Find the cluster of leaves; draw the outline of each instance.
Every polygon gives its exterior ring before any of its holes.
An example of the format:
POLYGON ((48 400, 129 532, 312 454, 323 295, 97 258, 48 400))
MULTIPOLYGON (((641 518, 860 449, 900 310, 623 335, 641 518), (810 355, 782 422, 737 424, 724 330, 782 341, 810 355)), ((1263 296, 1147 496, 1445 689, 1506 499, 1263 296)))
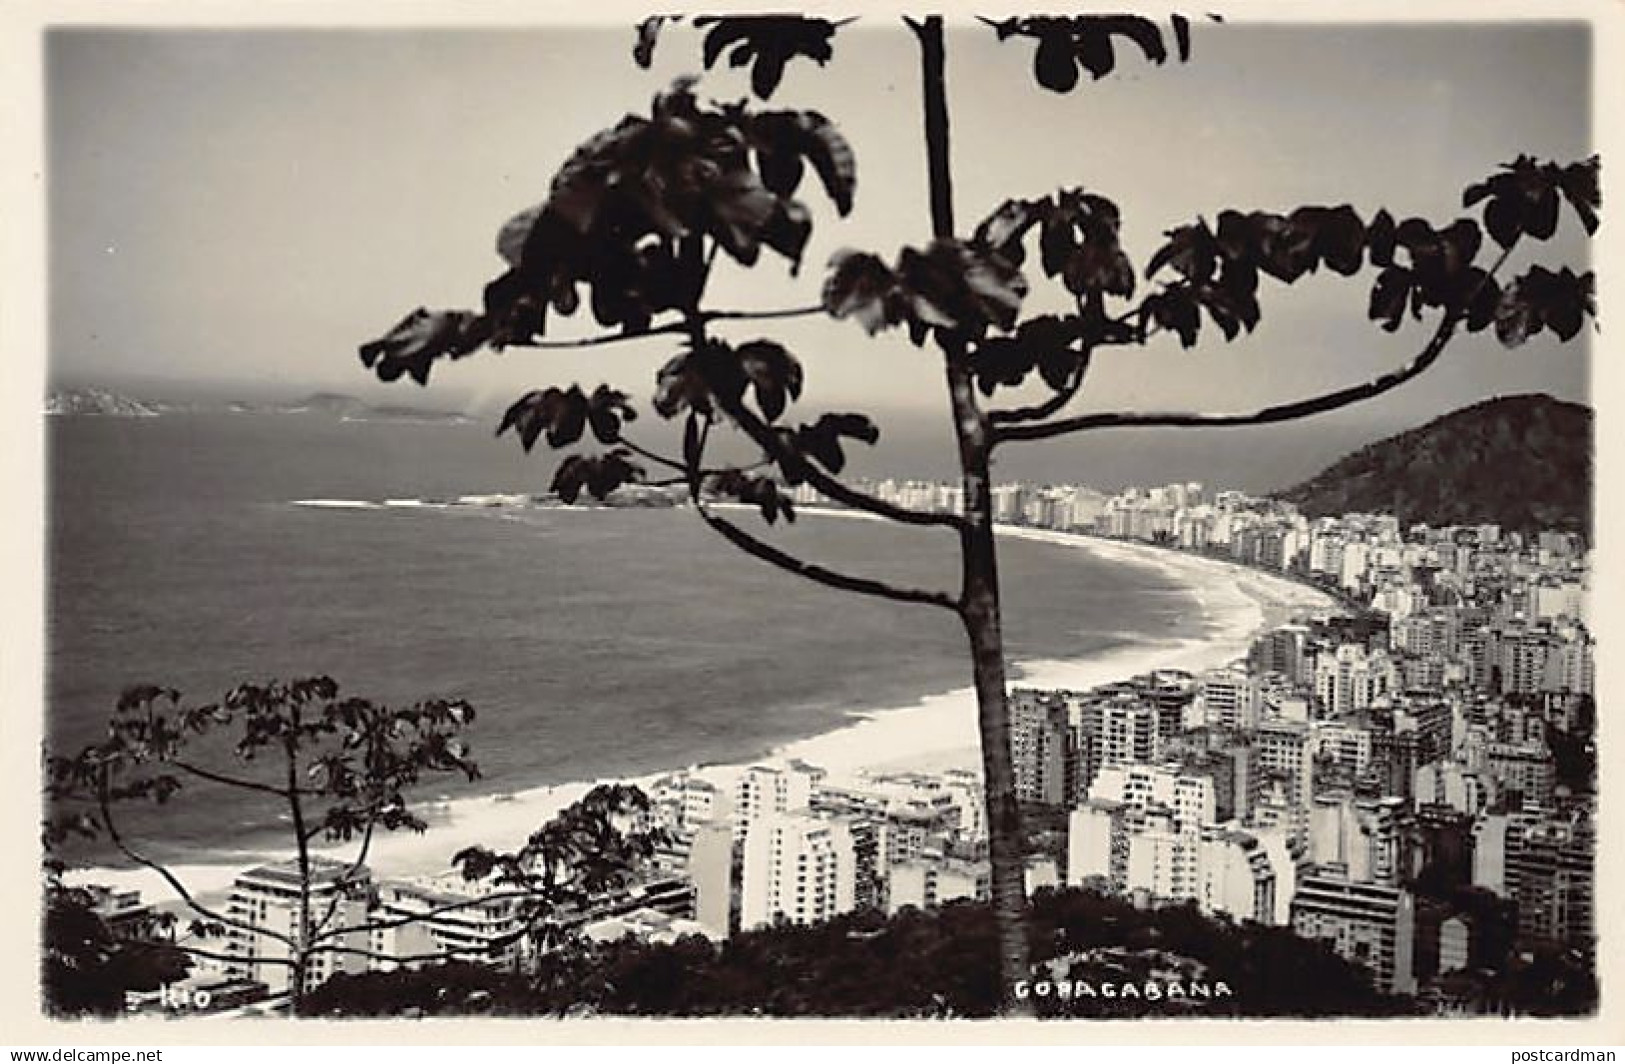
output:
POLYGON ((1588 235, 1594 234, 1599 224, 1598 210, 1600 206, 1599 156, 1561 166, 1553 162, 1541 163, 1528 155, 1520 155, 1513 163, 1501 165, 1502 172, 1467 188, 1463 196, 1463 205, 1468 208, 1488 199, 1484 217, 1486 230, 1504 248, 1510 248, 1524 233, 1540 241, 1551 237, 1557 228, 1560 196, 1574 210, 1588 235))
MULTIPOLYGON (((1114 38, 1123 38, 1135 44, 1148 61, 1161 66, 1169 57, 1161 29, 1154 21, 1136 15, 1015 17, 996 22, 982 19, 994 29, 1000 42, 1015 36, 1037 40, 1033 69, 1038 84, 1057 93, 1069 93, 1078 83, 1081 68, 1096 80, 1106 77, 1116 66, 1114 38)), ((1176 15, 1170 18, 1178 60, 1187 61, 1190 53, 1189 19, 1176 15)))
POLYGON ((496 248, 510 268, 485 287, 483 312, 416 310, 382 337, 360 347, 362 362, 386 381, 407 375, 424 384, 436 359, 462 357, 487 344, 495 348, 533 343, 545 333, 548 310, 571 316, 580 306, 583 283, 596 321, 631 335, 648 331, 656 314, 694 310, 707 277, 706 239, 743 265, 754 265, 765 247, 797 266, 812 230, 811 213, 794 195, 810 166, 841 214, 850 211, 857 178, 850 146, 827 118, 813 111, 750 111, 743 105, 703 105, 685 79, 655 98, 649 118, 631 115, 582 144, 554 177, 547 199, 512 218, 499 232, 496 248))
MULTIPOLYGON (((1112 200, 1080 189, 1068 189, 1040 200, 1007 200, 982 222, 956 262, 944 253, 935 259, 953 278, 931 274, 922 293, 915 273, 887 266, 874 255, 849 251, 837 257, 824 288, 824 306, 834 317, 853 317, 871 332, 906 321, 917 344, 929 328, 971 342, 970 357, 983 393, 1022 383, 1034 369, 1056 393, 1077 385, 1095 346, 1143 342, 1154 328, 1172 332, 1186 349, 1196 345, 1205 316, 1230 340, 1255 329, 1262 317, 1258 291, 1261 274, 1288 285, 1324 269, 1347 278, 1369 266, 1377 269, 1368 314, 1390 332, 1432 307, 1476 333, 1493 324, 1502 342, 1513 347, 1547 327, 1563 340, 1571 339, 1595 310, 1593 275, 1535 267, 1503 288, 1479 261, 1483 238, 1479 222, 1463 217, 1440 229, 1420 217, 1397 222, 1383 209, 1366 222, 1351 205, 1299 207, 1287 213, 1221 211, 1214 227, 1204 220, 1173 228, 1145 266, 1148 282, 1172 274, 1127 313, 1112 316, 1105 311, 1107 298, 1127 299, 1136 291, 1133 265, 1119 243, 1120 215, 1112 200), (1015 320, 1026 285, 1017 270, 1027 259, 1026 239, 1036 228, 1041 269, 1077 301, 1078 313, 1015 320)), ((1522 159, 1464 196, 1469 207, 1487 199, 1485 224, 1504 249, 1526 236, 1542 240, 1554 234, 1559 197, 1570 202, 1588 232, 1598 224, 1597 159, 1565 166, 1522 159)))
POLYGON ((707 482, 707 487, 715 494, 734 498, 743 503, 756 506, 768 524, 773 524, 781 517, 788 523, 794 523, 795 513, 791 499, 782 493, 778 484, 772 477, 749 474, 735 467, 712 475, 707 482))
MULTIPOLYGON (((837 29, 844 24, 814 17, 777 15, 754 16, 698 16, 692 22, 698 28, 707 28, 702 54, 705 69, 710 70, 726 51, 731 68, 750 67, 752 91, 763 100, 769 99, 778 86, 789 61, 798 57, 809 59, 822 66, 833 57, 832 39, 837 29)), ((651 16, 638 25, 633 55, 638 65, 646 69, 650 66, 658 37, 667 24, 682 21, 682 15, 651 16)))
MULTIPOLYGON (((812 463, 837 474, 846 466, 845 440, 875 444, 879 429, 863 415, 832 413, 794 427, 776 424, 802 392, 804 373, 800 361, 781 344, 763 339, 734 344, 709 338, 703 344, 687 346, 657 371, 653 407, 667 420, 688 413, 682 468, 696 471, 695 487, 757 506, 769 522, 795 519, 792 505, 778 481, 735 468, 701 472, 701 424, 720 417, 734 420, 764 448, 764 464, 777 464, 785 482, 794 487, 814 477, 812 463)), ((531 391, 510 406, 498 428, 498 436, 512 430, 528 453, 541 440, 556 450, 572 446, 588 435, 608 449, 599 454, 570 454, 557 466, 551 488, 564 502, 574 503, 584 490, 600 501, 621 485, 646 482, 646 469, 635 461, 634 449, 621 445, 623 426, 637 416, 625 393, 600 384, 590 395, 578 385, 531 391)))
POLYGON ((632 451, 612 445, 619 443, 624 425, 637 417, 625 393, 601 384, 589 396, 576 384, 565 390, 555 387, 528 392, 508 408, 497 430, 498 437, 512 429, 528 454, 541 437, 556 450, 576 443, 589 428, 595 440, 611 449, 599 455, 572 455, 557 467, 550 489, 568 504, 576 501, 584 489, 600 502, 621 485, 641 480, 645 471, 632 461, 632 451))
POLYGON ((753 394, 762 418, 771 424, 783 414, 789 401, 800 397, 805 376, 800 361, 780 344, 769 340, 756 340, 735 346, 714 338, 700 345, 691 345, 667 362, 657 373, 654 406, 658 413, 669 419, 689 409, 706 416, 739 409, 748 389, 753 394))
POLYGON ((1517 346, 1547 328, 1564 341, 1572 339, 1581 330, 1585 316, 1596 317, 1594 274, 1590 271, 1577 276, 1567 266, 1554 273, 1538 265, 1532 267, 1513 282, 1503 293, 1495 308, 1495 327, 1498 338, 1507 346, 1517 346))
POLYGON ((340 698, 338 684, 327 676, 238 686, 214 704, 184 705, 178 690, 150 685, 132 687, 122 694, 109 721, 108 737, 73 756, 47 759, 47 792, 59 804, 47 829, 48 842, 113 830, 111 804, 131 800, 170 801, 189 776, 236 788, 277 795, 290 802, 315 802, 309 831, 341 842, 371 828, 422 830, 426 824, 410 810, 404 793, 428 774, 460 773, 472 781, 479 775, 459 732, 475 718, 473 708, 461 700, 431 700, 397 710, 359 698, 340 698), (302 771, 297 783, 289 784, 284 771, 234 776, 213 765, 194 763, 187 755, 205 735, 236 737, 232 755, 243 766, 269 756, 280 770, 292 765, 302 771))
POLYGON ((538 438, 544 435, 549 446, 559 448, 577 442, 588 427, 600 443, 610 445, 619 441, 623 424, 635 420, 636 413, 624 392, 600 384, 589 397, 577 384, 567 389, 553 387, 528 392, 508 408, 497 430, 498 437, 511 429, 517 434, 526 453, 531 451, 538 438))
POLYGON ((998 253, 978 245, 954 239, 934 239, 924 250, 903 247, 893 267, 868 252, 844 250, 834 255, 822 292, 823 307, 836 319, 853 317, 871 334, 901 324, 906 325, 912 342, 919 347, 934 331, 941 342, 956 344, 980 338, 991 328, 1008 330, 1014 327, 1028 284, 1015 265, 998 253))
POLYGON ((540 937, 545 948, 569 921, 585 913, 593 900, 634 883, 666 836, 651 825, 649 798, 638 787, 622 784, 599 784, 528 837, 521 849, 507 854, 482 847, 469 847, 454 855, 453 863, 469 881, 485 881, 495 888, 523 894, 518 910, 520 929, 495 947, 501 949, 519 936, 540 937))
POLYGON ((1108 317, 1104 310, 1107 297, 1128 298, 1136 290, 1135 268, 1120 244, 1121 215, 1116 204, 1105 197, 1075 187, 1038 199, 1009 199, 976 227, 972 243, 1019 267, 1027 261, 1026 239, 1037 228, 1039 263, 1046 278, 1057 280, 1078 303, 1079 313, 1065 316, 1045 315, 1022 321, 1012 334, 985 338, 972 350, 972 365, 982 392, 990 396, 997 387, 1019 385, 1035 368, 1050 387, 1058 392, 1076 382, 1096 345, 1127 339, 1123 322, 1108 317))
POLYGON ((1351 206, 1305 206, 1284 215, 1260 211, 1246 213, 1226 209, 1219 215, 1216 232, 1204 220, 1169 231, 1167 242, 1149 260, 1145 276, 1150 279, 1167 266, 1180 278, 1146 299, 1139 308, 1142 325, 1153 323, 1178 335, 1184 348, 1195 346, 1204 309, 1229 340, 1256 327, 1261 314, 1256 294, 1260 272, 1288 285, 1324 266, 1341 276, 1350 276, 1362 269, 1366 226, 1351 206))

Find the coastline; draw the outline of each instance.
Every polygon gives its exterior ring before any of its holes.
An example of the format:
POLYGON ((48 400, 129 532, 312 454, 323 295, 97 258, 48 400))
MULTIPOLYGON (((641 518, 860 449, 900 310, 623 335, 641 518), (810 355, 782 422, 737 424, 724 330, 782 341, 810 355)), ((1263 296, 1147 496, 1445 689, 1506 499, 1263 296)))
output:
MULTIPOLYGON (((1201 610, 1199 635, 1141 642, 1078 658, 1016 661, 1010 664, 1010 686, 1083 690, 1163 667, 1198 672, 1244 656, 1254 636, 1299 612, 1338 612, 1343 608, 1328 596, 1296 582, 1222 560, 1140 544, 1019 526, 998 526, 998 535, 1082 551, 1113 563, 1155 569, 1182 588, 1201 610)), ((761 756, 725 765, 689 766, 698 775, 726 785, 747 765, 795 757, 825 769, 834 780, 853 780, 873 773, 980 768, 974 689, 966 686, 920 698, 910 704, 853 710, 847 722, 832 730, 777 746, 761 756), (909 754, 876 759, 875 751, 905 749, 909 754)), ((431 805, 429 831, 419 835, 388 835, 375 839, 367 862, 377 876, 404 877, 446 872, 453 853, 473 843, 501 850, 518 848, 532 831, 604 779, 538 786, 508 795, 461 798, 431 805)), ((77 869, 69 879, 140 890, 159 904, 168 905, 171 893, 158 875, 145 869, 77 869)), ((230 864, 202 863, 171 866, 199 895, 219 899, 246 865, 240 859, 230 864)), ((876 518, 841 509, 803 508, 803 513, 859 519, 876 518)), ((620 781, 646 786, 680 768, 675 767, 620 781)), ((342 859, 352 857, 348 850, 316 848, 315 852, 342 859)))
MULTIPOLYGON (((1116 563, 1156 569, 1177 582, 1200 605, 1204 630, 1201 636, 1138 644, 1083 658, 1019 661, 1010 663, 1009 686, 1085 690, 1164 667, 1197 672, 1244 657, 1255 637, 1302 612, 1340 612, 1343 608, 1327 595, 1290 580, 1222 560, 1145 545, 1020 526, 998 526, 998 535, 1083 551, 1116 563)), ((855 776, 866 772, 979 770, 980 760, 974 691, 970 686, 921 700, 916 706, 881 712, 847 728, 786 745, 776 756, 796 757, 829 770, 832 776, 855 776), (906 744, 915 747, 909 755, 875 762, 870 752, 906 744)))

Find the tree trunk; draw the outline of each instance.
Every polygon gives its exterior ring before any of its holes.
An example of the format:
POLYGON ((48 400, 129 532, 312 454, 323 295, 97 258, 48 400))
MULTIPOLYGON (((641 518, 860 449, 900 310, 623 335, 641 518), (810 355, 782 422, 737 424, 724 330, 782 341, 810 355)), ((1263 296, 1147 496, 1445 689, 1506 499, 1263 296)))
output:
MULTIPOLYGON (((1015 791, 992 513, 990 467, 991 437, 985 413, 980 409, 963 344, 942 343, 955 432, 959 449, 964 497, 961 509, 970 526, 961 533, 963 597, 960 612, 972 652, 990 848, 992 904, 998 936, 1001 1009, 1006 1014, 1028 1010, 1014 995, 1015 983, 1029 977, 1030 967, 1025 920, 1025 867, 1023 829, 1015 791)), ((939 15, 911 23, 921 46, 924 117, 933 234, 940 239, 954 236, 943 22, 939 15)))
POLYGON ((297 864, 299 879, 298 921, 290 971, 289 1002, 289 1016, 298 1017, 304 996, 307 970, 311 954, 311 866, 306 827, 300 794, 299 768, 295 738, 300 720, 296 708, 292 719, 293 729, 285 743, 287 778, 287 795, 297 847, 297 864))
POLYGON ((977 701, 991 867, 992 904, 998 939, 1002 1012, 1022 1011, 1022 1003, 1014 997, 1015 983, 1028 977, 1030 966, 1026 929, 1024 834, 1015 786, 992 513, 987 422, 976 404, 969 373, 961 360, 953 359, 948 374, 962 467, 963 513, 970 525, 961 535, 964 597, 961 615, 971 649, 977 701))

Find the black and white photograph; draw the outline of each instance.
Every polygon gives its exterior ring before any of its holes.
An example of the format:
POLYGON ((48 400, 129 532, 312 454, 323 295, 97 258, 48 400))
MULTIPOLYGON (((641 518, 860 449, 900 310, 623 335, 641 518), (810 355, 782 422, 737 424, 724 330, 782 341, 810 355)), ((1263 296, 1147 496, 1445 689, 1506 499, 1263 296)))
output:
POLYGON ((17 299, 40 336, 6 351, 23 486, 10 675, 11 814, 14 1011, 59 1045, 138 1027, 153 1044, 200 1024, 216 1039, 268 1040, 369 1020, 411 1045, 445 1021, 496 1020, 537 1043, 617 1021, 714 1021, 721 1037, 774 1038, 775 1021, 865 1021, 863 1030, 996 1031, 1006 1023, 1085 1043, 1104 1026, 1226 1021, 1244 1042, 1304 1021, 1507 1045, 1605 1042, 1622 987, 1601 977, 1620 899, 1599 862, 1608 669, 1596 467, 1606 408, 1602 273, 1612 8, 1302 8, 645 10, 619 3, 592 9, 361 5, 349 21, 300 6, 228 21, 205 5, 50 9, 24 36, 38 58, 37 255, 17 299))

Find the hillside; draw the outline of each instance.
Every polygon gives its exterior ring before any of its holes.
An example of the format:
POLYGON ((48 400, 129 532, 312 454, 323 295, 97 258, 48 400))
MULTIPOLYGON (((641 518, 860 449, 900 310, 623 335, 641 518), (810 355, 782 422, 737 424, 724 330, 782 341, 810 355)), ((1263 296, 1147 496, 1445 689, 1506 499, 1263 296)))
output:
POLYGON ((1593 454, 1592 412, 1588 407, 1537 394, 1499 397, 1453 412, 1416 429, 1374 443, 1343 458, 1310 479, 1275 496, 1295 503, 1311 518, 1358 511, 1396 514, 1402 526, 1419 521, 1434 525, 1496 523, 1509 530, 1562 529, 1590 534, 1593 454))

